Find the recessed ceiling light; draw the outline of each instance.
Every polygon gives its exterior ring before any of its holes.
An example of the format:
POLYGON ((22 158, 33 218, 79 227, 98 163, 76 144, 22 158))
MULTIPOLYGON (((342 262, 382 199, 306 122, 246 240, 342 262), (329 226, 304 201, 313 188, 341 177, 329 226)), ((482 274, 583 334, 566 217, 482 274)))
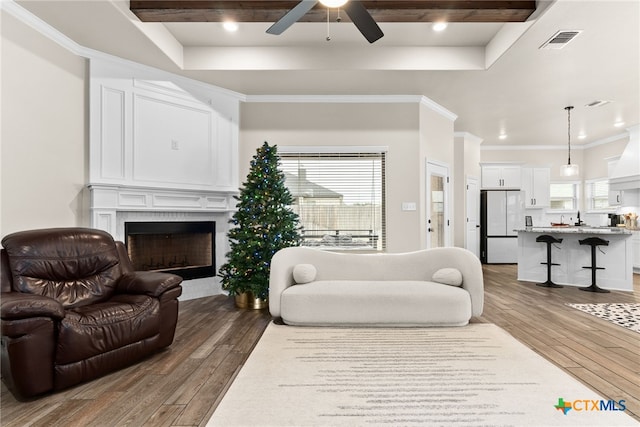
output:
POLYGON ((503 133, 504 134, 500 134, 499 137, 499 139, 502 140, 507 139, 508 135, 503 133))
POLYGON ((433 30, 438 32, 442 31, 446 29, 448 24, 445 22, 437 22, 433 24, 433 30))
POLYGON ((578 136, 578 139, 582 139, 581 140, 586 138, 587 136, 586 134, 582 133, 581 132, 578 136))
POLYGON ((232 21, 227 21, 223 23, 223 27, 226 31, 230 32, 234 32, 238 30, 239 27, 237 23, 232 21))
POLYGON ((625 125, 625 122, 621 121, 618 121, 614 123, 614 126, 617 127, 621 127, 625 125))

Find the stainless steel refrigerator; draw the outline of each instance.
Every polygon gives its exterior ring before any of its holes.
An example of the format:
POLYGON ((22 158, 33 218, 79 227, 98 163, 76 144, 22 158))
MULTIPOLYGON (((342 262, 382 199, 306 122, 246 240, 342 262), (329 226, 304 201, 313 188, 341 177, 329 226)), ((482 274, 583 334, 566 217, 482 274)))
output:
POLYGON ((520 190, 482 190, 481 195, 481 261, 486 264, 517 263, 517 231, 513 230, 523 227, 524 222, 522 198, 520 190))

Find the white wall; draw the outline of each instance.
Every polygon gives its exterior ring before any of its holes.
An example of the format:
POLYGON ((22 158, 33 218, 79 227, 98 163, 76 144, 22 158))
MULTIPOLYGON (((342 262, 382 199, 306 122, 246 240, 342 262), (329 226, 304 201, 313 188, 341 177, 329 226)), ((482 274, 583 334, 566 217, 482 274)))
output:
POLYGON ((466 185, 468 176, 469 177, 478 179, 478 190, 480 187, 481 170, 480 163, 480 146, 482 139, 467 133, 456 133, 454 141, 454 172, 455 194, 455 205, 457 208, 454 213, 454 223, 456 226, 454 232, 454 246, 462 247, 466 247, 466 224, 467 212, 466 185))
POLYGON ((412 201, 417 203, 421 200, 420 187, 420 162, 418 148, 418 104, 309 103, 244 103, 241 107, 240 140, 240 177, 241 183, 248 174, 250 160, 258 147, 266 141, 271 145, 286 146, 330 146, 334 145, 361 146, 388 146, 386 168, 387 214, 387 252, 397 252, 420 249, 420 238, 418 231, 421 222, 418 211, 401 211, 402 202, 412 201))
POLYGON ((608 176, 608 159, 615 157, 619 157, 623 152, 629 140, 628 136, 625 136, 609 143, 597 145, 586 150, 583 157, 583 164, 580 164, 580 168, 583 169, 583 175, 585 180, 601 178, 604 178, 608 176))
MULTIPOLYGON (((426 165, 427 161, 446 165, 449 169, 449 177, 448 212, 450 223, 447 231, 448 235, 447 239, 450 245, 454 244, 455 221, 454 214, 456 207, 456 191, 454 175, 454 121, 451 117, 447 117, 440 112, 436 111, 427 104, 421 103, 420 108, 420 156, 421 162, 420 177, 420 194, 422 195, 420 207, 420 218, 428 218, 428 208, 426 204, 426 165)), ((426 247, 427 223, 423 219, 419 224, 420 248, 426 247)))
POLYGON ((388 146, 386 165, 386 227, 388 252, 402 252, 418 250, 425 247, 425 162, 427 158, 453 165, 453 121, 437 111, 417 101, 406 103, 329 103, 253 102, 244 103, 241 107, 240 140, 240 180, 247 176, 251 157, 264 141, 281 146, 330 146, 334 145, 359 146, 388 146), (405 211, 401 209, 403 202, 414 202, 418 208, 414 211, 405 211))
POLYGON ((55 226, 73 226, 88 225, 88 212, 84 187, 86 182, 88 161, 86 59, 74 55, 17 20, 6 12, 2 12, 1 22, 2 42, 1 50, 2 62, 1 83, 2 87, 1 166, 1 207, 0 236, 19 230, 55 226))

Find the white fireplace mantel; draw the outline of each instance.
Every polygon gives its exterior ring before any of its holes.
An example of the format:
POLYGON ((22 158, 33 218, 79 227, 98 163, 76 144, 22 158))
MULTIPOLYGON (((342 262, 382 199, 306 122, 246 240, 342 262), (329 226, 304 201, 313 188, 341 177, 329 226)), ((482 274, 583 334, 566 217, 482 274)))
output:
MULTIPOLYGON (((216 222, 215 249, 215 260, 217 268, 225 262, 224 254, 229 250, 227 238, 228 223, 235 209, 235 201, 232 197, 238 192, 177 189, 152 188, 127 185, 99 184, 88 184, 91 197, 91 215, 92 227, 109 232, 116 240, 125 241, 125 226, 126 222, 173 221, 212 221, 216 222)), ((220 294, 222 290, 219 277, 204 278, 183 281, 183 293, 180 299, 184 300, 220 294)))
POLYGON ((92 184, 88 186, 91 196, 91 215, 93 227, 107 231, 118 239, 123 239, 122 231, 118 227, 117 212, 169 212, 192 213, 213 213, 222 214, 227 218, 235 208, 233 197, 237 192, 224 191, 182 190, 172 190, 143 187, 112 185, 106 184, 92 184))

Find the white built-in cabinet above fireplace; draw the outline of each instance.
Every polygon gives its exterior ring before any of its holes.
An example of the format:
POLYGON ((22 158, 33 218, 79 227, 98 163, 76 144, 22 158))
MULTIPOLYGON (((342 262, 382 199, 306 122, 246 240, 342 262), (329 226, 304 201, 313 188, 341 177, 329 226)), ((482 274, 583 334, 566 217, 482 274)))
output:
POLYGON ((233 195, 238 192, 238 131, 240 94, 161 71, 125 62, 92 59, 90 65, 90 154, 88 187, 91 192, 92 226, 118 234, 114 229, 116 212, 123 211, 229 213, 234 207, 233 195))
POLYGON ((92 59, 91 63, 90 112, 90 183, 127 185, 161 188, 227 191, 238 189, 237 167, 239 98, 236 94, 156 70, 142 70, 92 59))

